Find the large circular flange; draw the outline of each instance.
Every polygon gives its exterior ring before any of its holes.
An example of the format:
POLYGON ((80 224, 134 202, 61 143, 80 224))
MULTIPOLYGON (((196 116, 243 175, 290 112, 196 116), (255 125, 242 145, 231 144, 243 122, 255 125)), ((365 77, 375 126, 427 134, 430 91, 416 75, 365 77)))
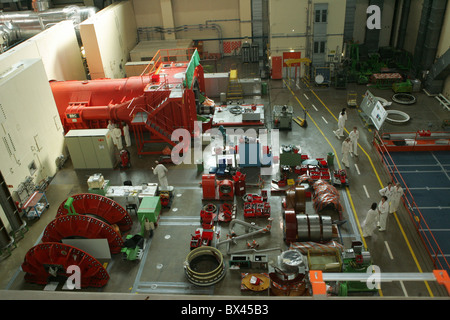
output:
POLYGON ((394 124, 402 124, 407 122, 410 120, 410 116, 406 113, 402 111, 398 110, 387 110, 387 114, 386 121, 387 121, 394 124), (392 118, 392 115, 396 115, 402 117, 401 119, 396 119, 392 118))
POLYGON ((392 100, 397 103, 406 105, 410 105, 415 103, 416 101, 416 97, 408 93, 397 93, 392 96, 392 100))
POLYGON ((195 285, 204 287, 213 285, 222 280, 225 275, 225 267, 222 253, 216 248, 208 246, 204 246, 193 249, 188 255, 184 263, 185 272, 189 281, 195 285))

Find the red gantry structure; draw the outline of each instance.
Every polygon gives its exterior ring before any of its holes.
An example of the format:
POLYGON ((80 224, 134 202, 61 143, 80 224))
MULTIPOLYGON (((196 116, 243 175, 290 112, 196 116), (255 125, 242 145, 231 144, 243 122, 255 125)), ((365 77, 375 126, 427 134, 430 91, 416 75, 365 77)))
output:
POLYGON ((175 147, 176 143, 170 139, 174 129, 183 128, 194 134, 194 123, 197 119, 197 111, 200 104, 200 96, 204 95, 205 89, 204 75, 197 50, 192 48, 184 49, 167 49, 158 51, 140 76, 136 76, 120 79, 100 79, 81 81, 54 81, 50 84, 65 132, 75 129, 85 129, 106 128, 109 120, 122 126, 122 122, 129 124, 133 131, 137 142, 138 154, 155 154, 161 151, 144 150, 144 146, 148 143, 167 143, 175 147))

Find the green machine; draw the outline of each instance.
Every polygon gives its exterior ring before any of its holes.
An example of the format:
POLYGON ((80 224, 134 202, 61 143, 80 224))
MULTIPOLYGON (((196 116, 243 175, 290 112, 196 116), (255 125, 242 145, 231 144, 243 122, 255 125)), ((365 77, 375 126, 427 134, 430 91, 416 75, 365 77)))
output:
MULTIPOLYGON (((352 241, 352 249, 346 249, 342 254, 342 264, 343 262, 342 272, 347 273, 367 273, 368 268, 372 265, 371 256, 369 252, 364 250, 361 242, 357 241, 352 241)), ((353 293, 365 293, 373 295, 377 293, 377 289, 368 289, 366 282, 352 281, 347 281, 341 284, 340 295, 350 295, 353 293)))
POLYGON ((412 91, 412 84, 410 80, 408 79, 404 82, 397 82, 392 84, 392 88, 395 93, 411 93, 412 91))
POLYGON ((121 251, 123 260, 141 260, 142 258, 145 246, 145 241, 144 236, 146 231, 150 231, 150 238, 153 234, 153 231, 158 220, 162 208, 160 198, 159 196, 154 196, 150 197, 144 197, 142 200, 137 212, 138 220, 140 224, 141 228, 140 233, 133 235, 128 235, 124 242, 124 246, 121 251))

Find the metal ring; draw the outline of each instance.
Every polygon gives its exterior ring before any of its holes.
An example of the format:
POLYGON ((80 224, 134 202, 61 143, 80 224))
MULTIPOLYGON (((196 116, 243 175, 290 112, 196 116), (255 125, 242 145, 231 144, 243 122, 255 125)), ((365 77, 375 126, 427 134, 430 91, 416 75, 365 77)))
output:
POLYGON ((222 280, 225 275, 225 269, 223 256, 221 252, 217 249, 213 247, 207 246, 195 248, 188 254, 184 263, 185 271, 187 277, 190 282, 198 286, 209 286, 217 283, 222 280), (218 264, 217 267, 210 271, 203 272, 199 272, 194 270, 194 265, 191 269, 191 264, 193 260, 200 257, 211 257, 216 260, 218 264))
POLYGON ((387 110, 388 117, 387 115, 386 121, 396 124, 402 124, 407 122, 410 120, 410 116, 406 113, 399 110, 387 110), (394 114, 397 115, 404 117, 403 118, 403 119, 398 120, 390 118, 389 116, 394 114))
POLYGON ((392 100, 397 103, 401 104, 410 105, 415 103, 416 101, 416 97, 410 94, 406 93, 397 93, 392 96, 392 100))

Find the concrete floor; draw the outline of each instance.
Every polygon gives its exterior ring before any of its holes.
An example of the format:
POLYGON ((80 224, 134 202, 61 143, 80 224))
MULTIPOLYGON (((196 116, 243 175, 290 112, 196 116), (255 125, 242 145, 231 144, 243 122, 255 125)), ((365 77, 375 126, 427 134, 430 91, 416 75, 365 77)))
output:
MULTIPOLYGON (((82 296, 94 299, 102 298, 143 299, 149 296, 159 299, 173 299, 177 297, 202 298, 209 296, 239 298, 268 296, 268 292, 258 293, 241 292, 240 287, 241 276, 240 271, 227 269, 225 278, 214 286, 203 288, 193 286, 187 281, 183 268, 183 264, 189 251, 189 243, 191 235, 199 225, 199 213, 202 206, 201 174, 197 172, 196 165, 169 165, 168 182, 174 186, 174 200, 170 209, 163 209, 160 222, 147 246, 143 260, 139 262, 122 261, 120 255, 113 256, 107 267, 110 279, 106 287, 85 289, 75 294, 75 298, 82 296), (90 296, 91 292, 102 294, 90 296)), ((387 232, 376 232, 372 238, 363 239, 361 235, 361 225, 372 202, 378 202, 380 198, 378 191, 389 179, 372 146, 373 132, 364 127, 356 109, 348 109, 347 129, 357 126, 360 132, 360 156, 351 158, 349 173, 350 188, 340 190, 346 223, 340 229, 345 248, 349 246, 352 240, 361 240, 371 254, 374 264, 380 267, 382 272, 432 272, 433 266, 424 246, 417 234, 405 208, 401 207, 395 215, 389 217, 387 232), (368 198, 363 186, 367 188, 368 198)), ((330 152, 336 153, 335 168, 340 160, 341 141, 331 132, 336 129, 338 113, 346 104, 346 91, 325 87, 309 87, 302 82, 269 80, 268 95, 247 97, 245 103, 263 103, 266 107, 266 121, 270 124, 271 115, 270 106, 281 104, 293 105, 296 116, 304 116, 300 103, 308 110, 307 129, 293 124, 292 131, 280 131, 280 144, 300 144, 303 152, 313 158, 324 157, 330 152)), ((73 300, 74 293, 61 290, 62 284, 53 292, 43 292, 44 286, 26 283, 20 267, 26 252, 40 241, 44 228, 54 217, 58 206, 70 195, 87 192, 87 178, 100 170, 72 170, 70 159, 54 178, 47 191, 50 207, 39 220, 29 221, 29 230, 13 251, 11 256, 0 262, 0 299, 10 299, 56 297, 66 294, 73 300)), ((421 92, 416 94, 418 101, 414 106, 395 105, 395 109, 407 112, 412 120, 406 125, 398 126, 386 123, 383 128, 384 132, 413 131, 421 129, 439 130, 442 119, 449 117, 448 111, 442 109, 436 100, 421 92)), ((131 168, 127 170, 101 170, 105 178, 110 180, 110 185, 122 185, 124 180, 132 180, 134 185, 157 181, 151 170, 156 156, 137 156, 136 149, 131 149, 131 168)), ((288 248, 283 240, 283 222, 281 206, 282 196, 270 196, 272 228, 270 233, 255 237, 261 250, 274 249, 266 252, 270 263, 276 262, 278 255, 288 248)), ((382 283, 378 298, 387 297, 448 297, 446 290, 434 282, 422 282, 394 281, 390 283, 382 283)), ((258 77, 258 64, 241 65, 233 59, 225 59, 218 64, 219 71, 228 71, 231 65, 240 68, 241 77, 258 77)), ((257 184, 259 169, 249 168, 244 170, 247 174, 247 184, 257 184)), ((373 93, 390 101, 393 91, 370 88, 373 93)), ((350 84, 348 88, 358 91, 358 102, 362 101, 366 86, 350 84)), ((226 223, 217 226, 222 240, 229 231, 226 223)), ((230 248, 230 252, 246 249, 246 242, 242 241, 230 248)), ((227 263, 230 257, 227 246, 219 247, 227 263)), ((265 226, 268 220, 260 218, 251 220, 260 226, 265 226)), ((247 192, 260 193, 256 187, 247 187, 247 192)), ((266 188, 273 177, 265 176, 266 188)), ((307 201, 307 212, 312 212, 312 204, 307 201)), ((135 222, 132 232, 137 232, 139 226, 135 222)), ((243 220, 241 209, 236 216, 243 220)), ((237 234, 242 230, 236 227, 237 234)), ((239 206, 241 199, 236 199, 239 206)))

